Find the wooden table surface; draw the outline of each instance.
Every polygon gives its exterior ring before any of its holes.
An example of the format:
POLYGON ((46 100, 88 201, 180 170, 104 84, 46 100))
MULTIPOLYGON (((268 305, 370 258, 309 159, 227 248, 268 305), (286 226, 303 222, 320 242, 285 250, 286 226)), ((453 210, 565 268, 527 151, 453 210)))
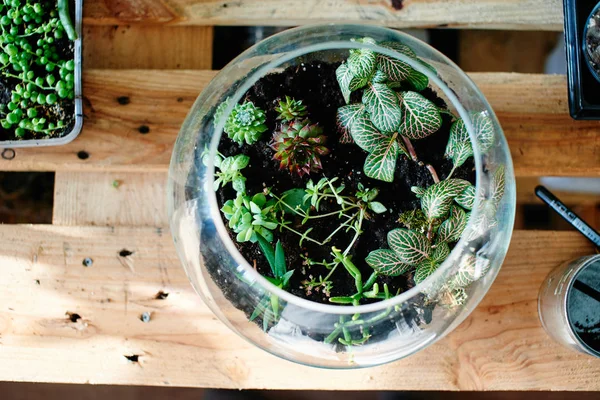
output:
MULTIPOLYGON (((389 0, 237 0, 87 0, 84 9, 84 129, 77 140, 59 148, 16 149, 14 160, 0 160, 1 171, 54 171, 55 177, 53 225, 0 225, 0 380, 40 382, 239 388, 370 390, 600 390, 600 360, 570 352, 551 341, 542 329, 537 316, 537 291, 546 274, 561 262, 594 251, 584 238, 572 232, 515 231, 505 264, 487 296, 471 316, 446 338, 421 353, 385 366, 359 371, 325 371, 292 364, 259 351, 231 332, 211 314, 191 288, 177 259, 168 230, 164 190, 169 159, 178 130, 195 98, 212 77, 213 25, 291 25, 330 21, 373 23, 397 27, 447 26, 523 30, 562 30, 561 0, 405 0, 397 11, 389 0), (139 320, 143 311, 152 313, 149 324, 139 320), (89 256, 94 263, 86 269, 81 262, 89 256), (133 252, 128 257, 118 255, 123 248, 133 252), (123 106, 117 99, 127 97, 129 102, 123 106), (148 134, 139 133, 142 126, 150 128, 148 134), (160 291, 169 297, 156 299, 160 291), (136 363, 127 359, 138 355, 136 363)), ((496 111, 510 145, 517 177, 527 179, 543 176, 600 176, 600 121, 576 122, 568 116, 565 77, 514 73, 471 73, 496 111)))

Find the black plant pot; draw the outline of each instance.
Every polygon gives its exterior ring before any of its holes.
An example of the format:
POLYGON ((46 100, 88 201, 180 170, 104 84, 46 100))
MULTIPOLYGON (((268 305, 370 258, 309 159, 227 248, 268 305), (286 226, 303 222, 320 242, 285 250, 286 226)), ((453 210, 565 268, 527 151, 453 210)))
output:
MULTIPOLYGON (((590 19, 600 12, 600 0, 564 0, 565 28, 565 33, 568 67, 568 82, 570 113, 573 119, 590 120, 600 120, 600 63, 594 63, 594 56, 590 56, 590 44, 589 37, 597 32, 595 27, 590 28, 590 19)), ((596 21, 600 21, 600 16, 596 21)))

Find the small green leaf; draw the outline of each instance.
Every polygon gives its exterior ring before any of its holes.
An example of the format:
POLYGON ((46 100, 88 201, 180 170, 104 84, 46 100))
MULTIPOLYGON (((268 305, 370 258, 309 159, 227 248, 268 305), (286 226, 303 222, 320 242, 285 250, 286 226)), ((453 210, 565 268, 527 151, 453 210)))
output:
POLYGON ((382 203, 373 201, 368 203, 368 207, 373 211, 378 214, 384 213, 388 210, 387 209, 382 203))
POLYGON ((274 276, 276 276, 275 259, 275 253, 272 245, 261 235, 257 233, 256 237, 260 247, 271 269, 274 276))
POLYGON ((467 215, 461 208, 454 206, 451 210, 450 217, 440 225, 437 235, 437 242, 454 242, 459 240, 467 224, 468 219, 467 215))
POLYGON ((354 300, 352 297, 344 296, 341 296, 337 297, 333 297, 329 298, 329 301, 333 303, 340 304, 352 304, 354 300))
POLYGON ((275 249, 275 267, 274 276, 280 280, 285 274, 287 270, 286 265, 284 250, 281 241, 277 241, 275 249))
POLYGON ((415 231, 399 228, 389 232, 387 237, 389 246, 399 257, 405 263, 412 265, 416 265, 430 255, 432 249, 429 241, 425 235, 415 231))
POLYGON ((348 104, 350 101, 351 90, 349 89, 350 85, 350 82, 354 76, 350 69, 346 63, 342 63, 336 70, 336 77, 346 104, 348 104))
POLYGON ((412 266, 402 261, 398 255, 391 250, 383 249, 379 250, 376 250, 369 253, 365 260, 369 266, 370 266, 379 274, 389 276, 398 276, 409 270, 412 266))
POLYGON ((270 300, 268 295, 264 296, 254 310, 249 320, 253 321, 259 316, 264 313, 264 312, 267 308, 270 300))
POLYGON ((360 148, 368 152, 373 152, 378 145, 389 140, 389 136, 382 134, 371 121, 367 112, 364 112, 363 114, 355 118, 350 129, 351 137, 360 148))
POLYGON ((459 195, 466 188, 471 184, 467 181, 459 179, 448 179, 435 184, 429 187, 421 199, 421 205, 425 214, 429 220, 440 218, 446 215, 450 209, 453 199, 459 195))
POLYGON ((415 273, 413 278, 416 284, 422 283, 424 280, 435 272, 439 266, 437 263, 429 260, 425 260, 425 261, 417 266, 415 273))
POLYGON ((266 203, 266 196, 262 193, 257 193, 252 197, 251 202, 253 202, 260 207, 263 207, 266 203))
POLYGON ((470 185, 462 191, 455 199, 456 203, 462 207, 468 210, 472 210, 474 206, 475 202, 475 198, 476 190, 475 186, 470 185))
POLYGON ((300 188, 295 188, 285 191, 282 195, 282 199, 285 205, 281 204, 279 206, 280 209, 289 214, 295 214, 293 210, 300 209, 306 211, 311 207, 310 200, 310 196, 307 197, 307 194, 305 190, 300 188))
POLYGON ((441 264, 450 254, 450 249, 447 243, 443 242, 439 242, 433 250, 429 259, 439 264, 441 264))
POLYGON ((412 188, 411 186, 411 191, 415 194, 417 198, 422 198, 426 191, 426 189, 420 187, 414 186, 412 188))
POLYGON ((410 74, 406 80, 412 87, 415 91, 420 92, 426 89, 429 84, 429 80, 427 76, 413 69, 412 69, 410 74))
POLYGON ((422 139, 436 132, 442 126, 442 119, 438 109, 433 103, 417 92, 409 91, 399 93, 398 96, 402 112, 402 120, 399 128, 400 134, 411 139, 422 139))
POLYGON ((232 168, 236 170, 240 170, 244 168, 249 164, 250 159, 251 158, 247 156, 242 154, 240 154, 233 157, 233 161, 232 168))
POLYGON ((382 83, 371 83, 364 91, 362 101, 371 115, 371 119, 376 128, 383 132, 395 132, 398 128, 401 122, 402 114, 398 99, 395 92, 386 85, 382 83))
POLYGON ((232 184, 233 189, 238 193, 244 193, 245 191, 245 184, 246 178, 240 175, 237 176, 237 177, 233 179, 232 184))
POLYGON ((398 144, 394 136, 380 141, 375 147, 372 153, 367 156, 364 166, 365 175, 371 178, 389 182, 393 181, 396 164, 399 148, 398 144))

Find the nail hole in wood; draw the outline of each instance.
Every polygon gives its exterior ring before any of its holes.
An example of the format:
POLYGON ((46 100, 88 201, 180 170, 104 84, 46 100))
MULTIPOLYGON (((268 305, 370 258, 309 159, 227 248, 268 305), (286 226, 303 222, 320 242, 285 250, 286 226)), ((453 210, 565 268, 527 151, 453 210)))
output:
POLYGON ((130 98, 126 96, 121 96, 117 98, 117 102, 121 105, 128 105, 130 102, 130 98))
POLYGON ((182 97, 178 97, 177 100, 177 102, 183 102, 184 99, 182 97))
POLYGON ((7 148, 2 151, 1 155, 3 159, 10 160, 14 159, 16 155, 15 151, 13 149, 7 148))
POLYGON ((129 361, 133 363, 137 363, 139 360, 139 355, 135 355, 135 354, 133 355, 124 355, 125 358, 129 361))
POLYGON ((35 279, 35 283, 38 285, 42 284, 41 283, 39 279, 35 279))
POLYGON ((392 7, 396 10, 401 10, 403 7, 403 0, 393 0, 391 1, 392 7))
POLYGON ((161 290, 156 294, 155 299, 157 299, 162 300, 167 298, 169 295, 169 293, 164 292, 161 290))
POLYGON ((83 259, 82 264, 83 266, 87 267, 91 267, 93 264, 93 260, 91 258, 87 257, 83 259))
POLYGON ((142 134, 146 134, 150 132, 150 128, 146 125, 141 125, 138 129, 138 131, 142 134))
POLYGON ((77 153, 78 158, 82 160, 85 160, 89 158, 89 153, 85 151, 82 150, 77 153))
POLYGON ((69 319, 72 323, 75 323, 82 318, 79 314, 75 313, 67 312, 66 314, 69 319))
POLYGON ((134 253, 126 249, 123 249, 119 252, 119 256, 122 257, 127 257, 133 254, 134 253))

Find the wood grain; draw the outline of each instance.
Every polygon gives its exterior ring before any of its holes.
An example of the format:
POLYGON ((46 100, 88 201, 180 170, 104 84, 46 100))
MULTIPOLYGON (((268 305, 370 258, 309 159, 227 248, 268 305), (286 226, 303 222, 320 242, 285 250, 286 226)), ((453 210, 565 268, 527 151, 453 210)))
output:
POLYGON ((166 186, 167 174, 162 172, 150 173, 86 172, 56 172, 55 185, 53 219, 53 225, 90 226, 164 227, 168 227, 166 199, 166 186))
POLYGON ((231 332, 210 313, 191 288, 178 261, 170 238, 165 231, 153 228, 30 226, 0 226, 0 281, 2 285, 0 292, 0 379, 15 381, 239 388, 362 390, 458 390, 600 390, 600 361, 564 349, 546 337, 537 317, 536 298, 539 286, 548 272, 560 262, 591 252, 591 248, 579 234, 569 233, 515 231, 510 251, 498 278, 481 304, 468 319, 446 338, 422 352, 388 366, 356 371, 328 371, 300 366, 276 358, 254 348, 231 332), (142 312, 152 312, 151 322, 143 323, 139 318, 142 312), (159 289, 170 294, 165 300, 154 299, 159 289), (124 355, 139 355, 139 363, 128 362, 124 355), (82 318, 72 323, 66 313, 77 313, 82 318), (94 260, 88 269, 81 264, 85 256, 94 260), (134 253, 124 258, 118 255, 123 248, 134 253))
POLYGON ((556 32, 523 31, 462 30, 459 35, 459 65, 466 72, 509 72, 532 73, 543 73, 548 55, 556 47, 560 34, 556 32))
MULTIPOLYGON (((64 146, 48 148, 16 149, 14 160, 0 159, 0 170, 101 171, 163 172, 167 170, 174 141, 182 123, 196 97, 217 72, 211 71, 89 70, 84 74, 85 118, 83 131, 75 141, 64 146), (139 130, 143 126, 149 127, 149 133, 141 134, 139 130), (77 156, 83 150, 89 157, 83 160, 77 156), (119 103, 119 99, 129 103, 123 105, 119 103)), ((498 115, 511 149, 517 176, 600 176, 600 121, 574 121, 567 115, 566 78, 562 76, 496 73, 476 73, 470 75, 480 87, 498 115)))
POLYGON ((156 26, 150 25, 92 26, 85 26, 83 37, 83 58, 84 68, 115 69, 212 69, 212 63, 213 27, 201 26, 156 26))
POLYGON ((391 0, 335 0, 331 1, 311 0, 303 1, 291 0, 124 0, 106 0, 87 3, 84 12, 84 24, 152 23, 163 24, 211 25, 268 25, 291 26, 313 23, 346 22, 384 25, 397 28, 416 27, 470 27, 499 29, 562 30, 562 2, 558 0, 408 0, 397 2, 402 4, 401 9, 393 8, 391 0))

